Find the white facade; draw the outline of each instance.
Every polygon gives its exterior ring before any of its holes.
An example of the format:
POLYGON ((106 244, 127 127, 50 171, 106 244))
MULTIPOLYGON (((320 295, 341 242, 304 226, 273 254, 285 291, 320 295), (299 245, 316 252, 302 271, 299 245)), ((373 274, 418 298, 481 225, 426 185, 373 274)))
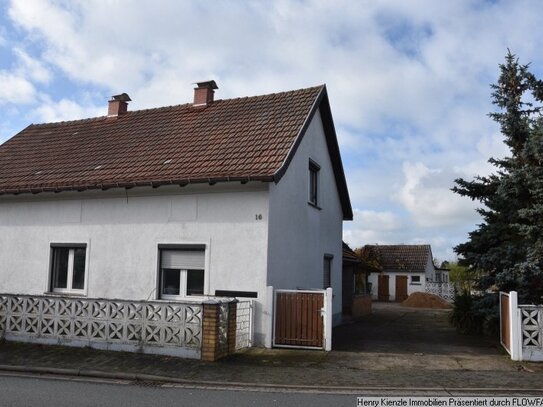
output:
POLYGON ((0 201, 0 270, 1 292, 20 294, 43 294, 49 291, 51 245, 60 243, 87 244, 85 295, 92 298, 145 300, 157 298, 159 244, 199 244, 205 246, 206 257, 204 295, 213 295, 216 290, 256 291, 261 299, 265 294, 267 222, 256 218, 258 214, 266 214, 268 210, 267 184, 260 183, 231 185, 172 187, 116 191, 29 195, 17 197, 3 197, 0 201))
MULTIPOLYGON (((425 274, 423 273, 390 272, 386 272, 382 273, 389 276, 389 301, 396 301, 396 276, 408 276, 407 287, 407 294, 408 296, 415 292, 425 292, 426 283, 425 274), (412 276, 419 277, 419 282, 413 281, 412 276)), ((371 273, 368 278, 368 282, 372 284, 371 296, 373 300, 378 300, 378 273, 371 273)))
POLYGON ((332 255, 331 281, 334 293, 333 306, 336 321, 341 313, 341 240, 343 215, 320 117, 317 111, 282 179, 277 184, 261 182, 205 184, 151 188, 116 189, 97 191, 30 194, 0 196, 0 293, 42 295, 50 291, 52 244, 86 244, 85 288, 83 295, 92 298, 139 300, 158 299, 159 245, 199 245, 205 247, 205 272, 204 295, 214 295, 216 290, 247 291, 256 292, 255 345, 262 345, 271 334, 269 320, 263 317, 267 296, 267 285, 285 289, 302 288, 323 288, 323 255, 332 255), (310 158, 319 164, 319 209, 308 204, 308 162, 310 158))
POLYGON ((272 184, 270 188, 270 198, 268 262, 268 285, 282 289, 323 289, 323 268, 324 256, 331 257, 331 285, 333 289, 333 325, 340 323, 341 316, 342 224, 343 214, 320 116, 317 111, 286 173, 278 184, 272 184), (309 204, 309 159, 320 166, 319 175, 318 207, 309 204))
POLYGON ((378 280, 380 274, 389 275, 389 301, 396 301, 396 276, 407 276, 407 294, 408 296, 415 292, 426 292, 426 285, 427 279, 432 281, 434 277, 434 266, 432 260, 430 258, 425 267, 425 272, 423 273, 406 270, 405 272, 397 271, 389 271, 385 270, 381 273, 371 273, 368 278, 368 282, 372 284, 371 293, 372 300, 378 300, 378 280), (416 280, 418 276, 418 282, 416 280))

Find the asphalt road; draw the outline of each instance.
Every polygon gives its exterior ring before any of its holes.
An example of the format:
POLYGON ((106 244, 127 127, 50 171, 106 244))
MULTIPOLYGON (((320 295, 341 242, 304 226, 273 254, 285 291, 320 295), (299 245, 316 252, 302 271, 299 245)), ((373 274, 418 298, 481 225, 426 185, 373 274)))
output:
POLYGON ((164 407, 171 406, 181 407, 186 406, 212 407, 223 406, 325 406, 356 406, 356 395, 338 395, 307 393, 284 393, 229 390, 193 389, 186 388, 158 386, 144 383, 136 384, 128 382, 77 380, 70 378, 47 378, 31 376, 2 376, 0 378, 0 403, 2 407, 14 406, 29 407, 52 406, 56 407, 91 406, 141 407, 158 406, 164 407))

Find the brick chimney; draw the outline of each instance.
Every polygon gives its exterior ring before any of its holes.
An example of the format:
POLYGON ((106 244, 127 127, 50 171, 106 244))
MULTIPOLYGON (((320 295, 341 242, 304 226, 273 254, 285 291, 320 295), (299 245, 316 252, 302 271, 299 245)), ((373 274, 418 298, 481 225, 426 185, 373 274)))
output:
POLYGON ((128 102, 132 100, 130 98, 127 93, 123 93, 118 95, 112 96, 108 103, 108 117, 116 117, 123 114, 127 112, 128 102))
POLYGON ((214 80, 209 80, 211 81, 199 82, 196 83, 197 86, 194 90, 194 99, 193 106, 198 107, 205 107, 212 103, 214 99, 214 90, 219 88, 218 87, 214 80))

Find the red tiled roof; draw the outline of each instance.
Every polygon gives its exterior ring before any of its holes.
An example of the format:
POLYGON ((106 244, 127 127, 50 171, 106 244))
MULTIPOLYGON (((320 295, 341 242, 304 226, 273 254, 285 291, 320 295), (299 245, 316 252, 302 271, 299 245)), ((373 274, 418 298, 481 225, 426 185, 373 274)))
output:
POLYGON ((383 271, 423 272, 425 272, 428 261, 432 261, 432 254, 430 245, 366 245, 366 247, 374 248, 380 255, 381 264, 383 271))
POLYGON ((345 219, 352 219, 352 212, 325 86, 315 87, 267 95, 215 101, 206 107, 195 107, 191 104, 128 112, 113 118, 103 117, 67 122, 31 125, 0 146, 0 194, 74 190, 207 182, 260 180, 278 182, 285 171, 315 111, 320 110, 345 219))
POLYGON ((349 246, 349 245, 344 242, 342 242, 342 254, 343 262, 357 263, 361 263, 361 261, 356 254, 349 246))
POLYGON ((48 189, 56 190, 100 187, 104 185, 156 182, 206 181, 210 179, 245 178, 270 179, 280 168, 323 87, 306 89, 262 96, 216 101, 206 108, 195 108, 190 104, 129 112, 114 118, 102 117, 84 120, 37 125, 31 125, 0 147, 0 191, 7 192, 48 189))

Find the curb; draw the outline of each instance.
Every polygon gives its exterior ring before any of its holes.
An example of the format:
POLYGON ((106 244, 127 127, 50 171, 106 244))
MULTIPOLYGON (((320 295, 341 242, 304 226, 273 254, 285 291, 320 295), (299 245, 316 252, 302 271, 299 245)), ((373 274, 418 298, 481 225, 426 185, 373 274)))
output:
POLYGON ((87 378, 94 378, 135 382, 150 382, 164 384, 171 384, 193 388, 203 388, 219 390, 234 390, 276 392, 289 392, 335 394, 351 394, 358 395, 371 393, 379 396, 385 392, 394 392, 411 395, 424 394, 451 396, 455 393, 462 393, 503 395, 517 393, 543 395, 543 389, 515 388, 506 389, 502 388, 462 388, 440 387, 400 387, 378 386, 326 386, 304 385, 256 383, 229 382, 182 379, 173 377, 148 374, 138 374, 122 372, 110 372, 94 370, 25 366, 5 365, 0 364, 0 371, 6 372, 34 374, 42 375, 46 374, 60 376, 67 376, 87 378))

